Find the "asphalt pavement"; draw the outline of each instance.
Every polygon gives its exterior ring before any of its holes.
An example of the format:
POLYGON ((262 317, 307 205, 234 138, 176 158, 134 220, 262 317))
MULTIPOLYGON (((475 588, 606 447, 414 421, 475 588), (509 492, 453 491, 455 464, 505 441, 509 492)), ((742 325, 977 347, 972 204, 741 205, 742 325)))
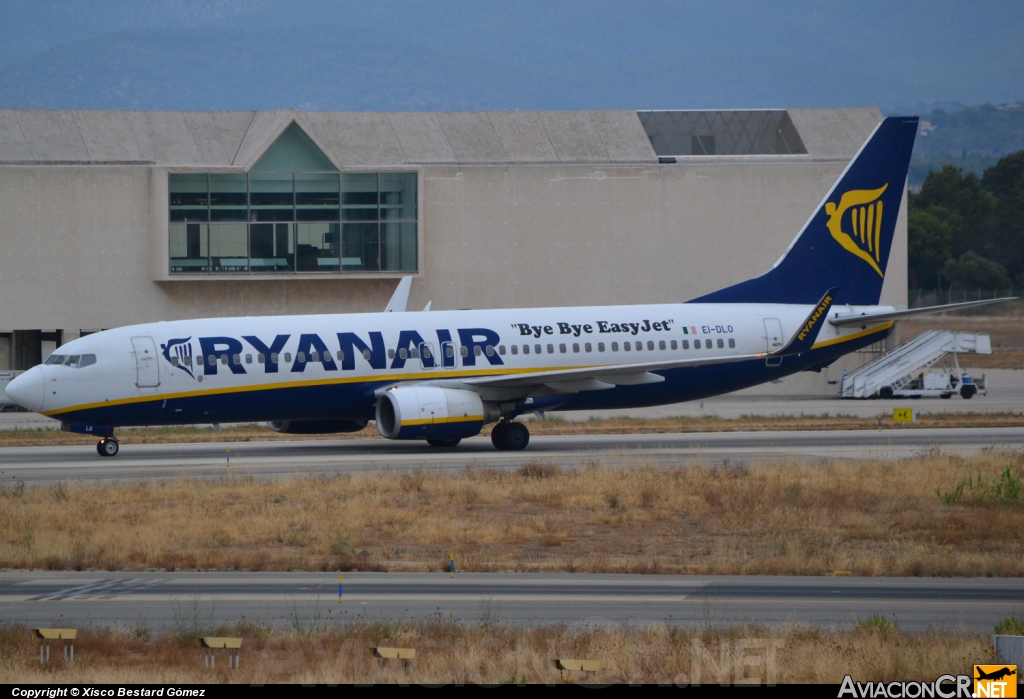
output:
POLYGON ((0 624, 20 623, 32 626, 82 627, 116 625, 132 627, 145 623, 152 630, 170 630, 183 624, 208 625, 246 620, 294 628, 356 622, 450 620, 462 623, 502 623, 535 626, 553 624, 607 626, 662 624, 723 627, 741 624, 784 625, 847 628, 874 613, 896 621, 906 630, 918 632, 929 628, 990 633, 996 622, 1019 611, 1024 597, 1024 581, 1012 579, 626 575, 494 573, 383 573, 345 573, 340 604, 337 573, 174 573, 32 572, 0 574, 0 624))
POLYGON ((486 437, 469 438, 453 449, 435 449, 418 440, 411 442, 376 439, 177 444, 124 444, 118 457, 101 458, 92 445, 0 448, 0 482, 18 479, 28 484, 51 483, 69 480, 96 482, 180 477, 223 477, 230 474, 278 477, 309 474, 390 470, 489 468, 516 469, 530 460, 570 468, 596 462, 611 466, 709 464, 789 461, 795 458, 817 460, 891 458, 910 457, 937 449, 966 456, 985 448, 1016 449, 1024 448, 1024 428, 931 428, 917 429, 684 433, 680 434, 535 436, 523 452, 498 452, 486 437))

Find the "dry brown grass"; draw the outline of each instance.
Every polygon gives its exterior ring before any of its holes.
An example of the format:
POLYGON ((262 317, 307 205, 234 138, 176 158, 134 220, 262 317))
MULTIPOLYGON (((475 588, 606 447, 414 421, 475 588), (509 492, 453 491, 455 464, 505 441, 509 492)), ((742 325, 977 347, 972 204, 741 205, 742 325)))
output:
POLYGON ((968 459, 934 453, 911 459, 864 462, 763 464, 744 466, 606 468, 596 465, 565 472, 543 463, 528 464, 519 472, 481 470, 344 475, 265 481, 250 477, 93 485, 77 483, 30 487, 7 483, 0 492, 0 567, 17 569, 438 570, 447 562, 447 552, 455 550, 460 570, 725 573, 730 574, 826 574, 839 569, 862 575, 1024 576, 1024 506, 941 501, 935 491, 950 492, 970 474, 982 473, 989 483, 1007 469, 1017 478, 1024 474, 1024 454, 989 452, 968 459))
MULTIPOLYGON (((529 420, 532 435, 601 434, 650 434, 741 431, 834 430, 877 429, 877 418, 827 414, 816 415, 745 416, 733 419, 714 417, 624 418, 594 419, 578 422, 555 418, 545 421, 529 420)), ((224 427, 221 434, 208 427, 159 427, 118 430, 117 435, 122 444, 158 444, 206 442, 227 443, 262 441, 282 441, 383 439, 373 425, 355 433, 316 435, 284 435, 273 432, 263 424, 224 427)), ((1019 413, 928 413, 926 408, 919 412, 915 425, 897 425, 892 422, 891 404, 878 403, 886 429, 993 427, 1024 427, 1024 410, 1019 413)), ((0 447, 94 444, 96 437, 44 429, 0 430, 0 447)), ((489 435, 493 424, 483 429, 484 436, 489 435)))
MULTIPOLYGON (((221 631, 244 637, 240 671, 228 670, 222 655, 215 670, 206 670, 197 641, 168 635, 150 640, 144 630, 112 629, 82 632, 76 644, 76 663, 68 664, 59 659, 43 670, 38 663, 38 645, 25 627, 0 627, 0 683, 259 683, 553 683, 565 681, 551 661, 563 657, 599 660, 602 670, 589 681, 603 683, 703 684, 752 682, 767 683, 840 683, 846 673, 858 681, 933 680, 944 673, 969 674, 973 664, 989 658, 987 638, 974 634, 906 634, 896 630, 825 631, 797 628, 777 630, 749 627, 710 630, 691 630, 662 626, 639 629, 590 629, 497 627, 471 628, 441 621, 396 625, 359 625, 335 628, 311 635, 246 626, 221 631), (370 656, 369 646, 395 645, 416 647, 418 657, 407 670, 395 662, 382 666, 370 656)), ((568 681, 586 681, 577 674, 568 681)))

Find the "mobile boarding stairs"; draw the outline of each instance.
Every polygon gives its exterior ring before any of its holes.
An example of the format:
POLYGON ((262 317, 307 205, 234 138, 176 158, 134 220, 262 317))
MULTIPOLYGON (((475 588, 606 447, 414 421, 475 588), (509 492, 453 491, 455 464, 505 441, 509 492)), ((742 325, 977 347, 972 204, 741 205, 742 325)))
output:
POLYGON ((967 400, 977 394, 987 395, 987 388, 984 375, 978 379, 973 379, 960 369, 957 357, 959 353, 992 354, 989 334, 972 333, 941 330, 931 330, 922 333, 856 370, 843 375, 841 394, 842 398, 915 398, 937 396, 947 399, 957 392, 967 400), (929 371, 934 368, 941 368, 939 372, 929 371))

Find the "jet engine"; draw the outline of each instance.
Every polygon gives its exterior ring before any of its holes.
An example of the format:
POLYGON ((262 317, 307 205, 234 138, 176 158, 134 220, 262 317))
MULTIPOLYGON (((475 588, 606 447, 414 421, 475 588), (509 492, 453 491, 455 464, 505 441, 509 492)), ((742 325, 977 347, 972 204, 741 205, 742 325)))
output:
POLYGON ((364 420, 303 420, 299 421, 268 421, 268 426, 275 432, 290 434, 322 434, 355 432, 364 428, 368 422, 364 420))
POLYGON ((427 386, 406 386, 388 390, 379 397, 376 406, 376 425, 381 435, 389 439, 423 439, 440 441, 457 440, 473 436, 479 433, 484 424, 498 420, 500 416, 500 410, 496 404, 484 402, 479 395, 471 391, 427 386))

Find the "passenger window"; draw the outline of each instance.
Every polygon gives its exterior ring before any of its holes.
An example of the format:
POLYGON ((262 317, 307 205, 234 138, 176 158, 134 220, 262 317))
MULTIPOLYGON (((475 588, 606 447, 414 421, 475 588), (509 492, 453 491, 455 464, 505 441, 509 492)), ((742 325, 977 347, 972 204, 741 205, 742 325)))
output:
POLYGON ((623 345, 623 351, 631 351, 632 347, 630 342, 624 342, 623 345))
POLYGON ((96 363, 96 356, 93 354, 86 354, 81 356, 81 359, 79 364, 79 368, 87 367, 96 363))
POLYGON ((712 342, 710 339, 706 339, 705 342, 705 348, 710 349, 712 348, 712 342))
POLYGON ((445 355, 449 358, 453 358, 454 356, 454 349, 451 345, 447 345, 445 348, 445 355))
MULTIPOLYGON (((297 355, 297 362, 302 363, 306 361, 306 357, 304 352, 300 351, 298 351, 296 357, 297 355)), ((393 353, 392 356, 393 358, 393 353)))
POLYGON ((245 357, 246 364, 251 364, 253 359, 251 354, 246 354, 245 357))
POLYGON ((289 363, 293 360, 291 354, 286 352, 285 354, 284 352, 284 361, 285 363, 289 363))
POLYGON ((529 355, 530 353, 530 346, 528 345, 524 345, 523 348, 523 354, 525 355, 529 355))
MULTIPOLYGON (((414 347, 410 349, 410 354, 411 358, 416 359, 420 358, 419 357, 419 349, 414 347)), ((428 348, 424 348, 425 350, 428 348)))
POLYGON ((574 353, 579 353, 580 349, 579 343, 573 343, 572 348, 574 353))
POLYGON ((735 348, 736 344, 734 338, 730 338, 728 341, 728 346, 731 348, 735 348))
POLYGON ((232 358, 232 362, 235 366, 239 366, 241 363, 241 358, 240 354, 235 353, 232 358))
POLYGON ((204 362, 204 357, 200 355, 196 357, 196 365, 199 366, 203 366, 204 362))
POLYGON ((567 346, 563 343, 559 345, 559 352, 563 354, 567 352, 567 346))
POLYGON ((516 345, 512 345, 513 346, 510 346, 512 356, 513 355, 518 355, 518 346, 516 345))
POLYGON ((604 352, 605 350, 605 345, 603 342, 599 342, 597 346, 599 352, 604 352))
POLYGON ((468 357, 469 353, 468 348, 467 346, 461 346, 460 349, 460 355, 463 357, 468 357))
POLYGON ((474 354, 476 357, 480 357, 482 355, 482 351, 480 346, 476 345, 475 347, 474 345, 474 354))
POLYGON ((227 354, 222 354, 220 357, 221 364, 226 366, 228 364, 229 358, 227 354))
POLYGON ((662 341, 659 341, 659 349, 661 350, 665 350, 666 348, 666 344, 664 340, 660 340, 662 341))
POLYGON ((698 338, 698 340, 694 340, 694 349, 697 350, 701 349, 701 342, 698 338))
POLYGON ((550 354, 554 353, 554 347, 552 344, 548 344, 547 347, 547 352, 550 354))
POLYGON ((260 364, 264 364, 266 360, 266 356, 262 353, 258 353, 257 356, 257 362, 260 364))
POLYGON ((210 354, 207 358, 207 360, 208 364, 212 366, 212 365, 216 364, 216 359, 215 355, 210 354))
POLYGON ((403 360, 407 359, 408 357, 408 353, 406 348, 401 348, 398 353, 399 357, 403 360))
POLYGON ((647 341, 647 348, 650 352, 654 350, 654 342, 652 341, 647 341))
POLYGON ((641 341, 636 341, 635 344, 635 348, 637 351, 641 351, 643 349, 643 345, 641 341))
POLYGON ((610 347, 612 352, 617 352, 619 348, 617 342, 611 342, 610 347))
POLYGON ((723 348, 724 346, 724 341, 721 337, 717 339, 717 344, 718 348, 723 348))
MULTIPOLYGON (((432 357, 431 351, 429 346, 423 346, 423 359, 431 359, 432 357)), ((414 351, 413 357, 418 358, 414 351)))
POLYGON ((279 362, 279 354, 277 353, 272 353, 271 356, 271 362, 275 364, 279 362))
POLYGON ((541 354, 542 352, 542 348, 540 344, 536 344, 535 346, 534 344, 534 350, 535 354, 541 354))
POLYGON ((495 349, 492 345, 487 345, 485 348, 485 354, 489 357, 493 357, 495 353, 495 349))
POLYGON ((170 362, 172 366, 177 367, 179 366, 179 361, 177 357, 171 357, 170 362))
POLYGON ((672 350, 676 350, 678 349, 678 345, 676 340, 671 340, 671 341, 670 345, 672 350))
POLYGON ((314 362, 318 362, 320 361, 319 352, 317 351, 312 351, 310 357, 311 355, 311 361, 314 362))
POLYGON ((499 345, 498 348, 498 354, 504 356, 506 353, 506 347, 503 345, 499 345))
POLYGON ((393 360, 395 357, 395 353, 394 349, 389 349, 388 352, 388 358, 393 360))
MULTIPOLYGON (((364 359, 364 360, 369 361, 371 357, 371 351, 367 349, 362 350, 362 355, 364 359)), ((286 361, 288 361, 288 356, 286 353, 286 361)))
POLYGON ((689 349, 689 341, 684 339, 681 343, 681 347, 685 350, 689 349))
POLYGON ((584 346, 585 352, 590 353, 592 350, 592 346, 590 342, 584 344, 584 346))
POLYGON ((337 358, 339 362, 340 362, 344 361, 345 355, 344 351, 340 350, 337 353, 337 358))

